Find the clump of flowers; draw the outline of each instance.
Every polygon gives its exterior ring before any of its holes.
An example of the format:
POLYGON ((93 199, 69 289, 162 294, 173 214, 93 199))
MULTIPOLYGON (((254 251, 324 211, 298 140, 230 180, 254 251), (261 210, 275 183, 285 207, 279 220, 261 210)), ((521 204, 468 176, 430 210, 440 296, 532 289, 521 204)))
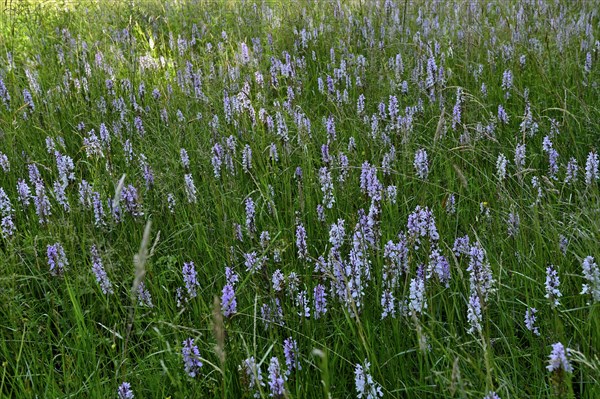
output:
POLYGON ((222 291, 221 304, 223 316, 230 317, 237 312, 237 302, 235 294, 235 285, 238 281, 239 277, 230 267, 226 267, 226 283, 222 291))
POLYGON ((62 275, 66 269, 69 263, 64 250, 61 244, 57 242, 57 243, 47 246, 47 257, 51 275, 56 276, 62 275))
POLYGON ((194 343, 194 339, 188 338, 182 342, 182 354, 184 365, 185 372, 192 378, 196 376, 199 372, 203 364, 200 360, 200 353, 198 347, 194 343))
POLYGON ((535 326, 537 309, 533 308, 528 308, 526 311, 524 320, 526 328, 530 331, 539 336, 540 335, 539 328, 535 326))
POLYGON ((564 347, 564 345, 560 342, 552 344, 552 349, 548 361, 547 369, 551 374, 550 378, 555 393, 557 397, 566 397, 567 391, 569 387, 567 383, 567 374, 573 373, 573 368, 569 360, 569 349, 564 347))
POLYGON ((547 367, 548 371, 555 372, 561 370, 566 371, 564 372, 572 373, 573 369, 568 359, 568 355, 569 349, 565 349, 564 345, 559 342, 552 344, 552 350, 549 356, 549 363, 547 367))
POLYGON ((269 377, 269 387, 271 392, 270 397, 280 397, 284 395, 284 390, 285 376, 281 372, 279 361, 277 357, 271 357, 268 369, 269 377))
POLYGON ((101 289, 104 294, 113 294, 114 292, 111 281, 110 281, 106 272, 103 266, 102 260, 100 256, 96 246, 94 244, 91 248, 92 266, 92 270, 101 289))
POLYGON ((129 382, 124 382, 119 386, 118 391, 118 395, 119 399, 132 399, 134 398, 134 394, 131 388, 131 386, 129 382))
POLYGON ((414 162, 413 163, 417 176, 421 179, 426 180, 428 176, 429 172, 428 155, 425 149, 419 149, 415 154, 414 162))
POLYGON ((600 269, 592 256, 587 256, 584 260, 582 264, 583 274, 588 283, 583 283, 581 294, 591 294, 592 298, 594 302, 600 302, 600 269))
POLYGON ((381 386, 375 381, 370 373, 370 363, 365 360, 364 365, 356 364, 355 369, 355 385, 357 393, 357 398, 360 399, 364 398, 369 399, 375 399, 383 397, 383 392, 381 386))
POLYGON ((261 392, 260 394, 261 387, 265 386, 263 379, 262 373, 260 369, 253 356, 251 356, 243 361, 239 368, 240 371, 244 371, 247 382, 247 387, 252 391, 255 398, 261 398, 261 392))
POLYGON ((553 307, 559 306, 560 302, 559 298, 563 296, 559 288, 560 284, 560 281, 558 273, 556 269, 552 264, 546 270, 546 281, 545 283, 546 293, 545 297, 551 301, 553 307))

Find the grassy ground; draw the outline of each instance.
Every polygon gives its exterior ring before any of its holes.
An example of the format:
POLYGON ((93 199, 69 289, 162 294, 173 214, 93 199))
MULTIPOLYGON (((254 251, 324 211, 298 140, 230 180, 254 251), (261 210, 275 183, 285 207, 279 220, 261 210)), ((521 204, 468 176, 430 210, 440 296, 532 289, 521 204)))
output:
POLYGON ((3 221, 0 239, 0 396, 115 398, 122 383, 127 381, 136 397, 361 397, 361 368, 369 367, 364 397, 419 398, 493 398, 600 397, 600 273, 597 266, 584 270, 585 257, 597 258, 600 229, 597 155, 600 118, 598 2, 501 1, 497 2, 203 2, 4 3, 0 19, 0 156, 0 210, 3 221), (59 242, 68 261, 63 273, 52 273, 48 248, 59 242), (553 343, 568 347, 566 367, 548 370, 553 343), (411 229, 416 207, 430 210, 423 236, 411 229), (547 267, 558 271, 560 297, 548 294, 547 267), (284 339, 296 341, 296 360, 286 365, 284 339), (328 310, 320 315, 314 289, 323 286, 328 310), (455 249, 455 239, 468 235, 470 244, 461 256, 455 249), (345 238, 336 242, 331 225, 343 220, 345 238), (418 150, 426 150, 428 174, 414 161, 418 150), (192 338, 200 354, 185 357, 186 339, 192 338), (535 330, 524 321, 527 309, 536 308, 535 330), (235 293, 236 308, 222 295, 228 282, 235 293), (385 248, 390 239, 407 253, 391 255, 385 248), (248 375, 243 362, 253 356, 259 368, 248 375), (19 196, 19 180, 29 185, 30 195, 19 196), (443 261, 431 255, 436 251, 446 260, 450 278, 446 282, 443 261), (526 149, 522 164, 514 154, 518 144, 526 149), (139 298, 140 287, 147 289, 152 304, 139 298), (81 199, 82 180, 93 188, 81 199), (385 316, 383 296, 394 299, 385 316), (50 215, 36 205, 46 197, 50 215), (273 386, 278 375, 284 383, 283 391, 273 386), (259 262, 247 267, 253 251, 259 262), (190 163, 182 161, 181 148, 186 150, 190 163), (227 266, 239 277, 226 277, 227 266), (260 374, 264 385, 251 383, 260 374), (434 223, 439 237, 429 233, 434 223))

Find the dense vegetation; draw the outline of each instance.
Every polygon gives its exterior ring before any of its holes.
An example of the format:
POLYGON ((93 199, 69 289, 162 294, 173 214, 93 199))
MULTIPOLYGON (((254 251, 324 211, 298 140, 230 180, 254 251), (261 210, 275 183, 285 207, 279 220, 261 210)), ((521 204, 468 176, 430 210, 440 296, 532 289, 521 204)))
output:
POLYGON ((354 1, 212 2, 171 0, 163 2, 3 3, 0 28, 0 397, 170 398, 223 397, 493 398, 600 398, 600 213, 598 141, 600 129, 600 4, 596 1, 354 1))

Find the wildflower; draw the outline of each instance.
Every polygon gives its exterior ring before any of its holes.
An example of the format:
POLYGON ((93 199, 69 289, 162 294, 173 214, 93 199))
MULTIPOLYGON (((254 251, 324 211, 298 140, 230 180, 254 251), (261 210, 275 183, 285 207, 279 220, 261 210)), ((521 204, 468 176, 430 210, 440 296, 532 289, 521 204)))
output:
POLYGON ((535 314, 537 313, 537 309, 533 308, 527 308, 524 320, 526 328, 530 331, 539 336, 540 334, 539 329, 538 327, 534 325, 536 321, 536 317, 535 314))
POLYGON ((145 182, 146 190, 149 190, 154 184, 154 173, 152 169, 148 163, 146 162, 146 158, 144 154, 140 154, 140 165, 145 182))
POLYGON ((591 73, 592 69, 592 56, 591 52, 588 51, 586 54, 586 57, 584 65, 584 72, 588 74, 591 73))
POLYGON ((508 161, 505 155, 503 154, 499 154, 496 164, 497 173, 496 173, 499 180, 501 181, 505 179, 506 175, 506 168, 508 161))
POLYGON ((510 96, 510 91, 513 85, 513 75, 511 70, 507 69, 508 70, 505 70, 503 74, 502 85, 502 89, 505 90, 505 99, 508 99, 510 96))
POLYGON ((459 86, 457 89, 456 102, 453 109, 452 128, 454 130, 456 130, 457 125, 461 125, 461 102, 462 90, 459 86))
POLYGON ((409 298, 408 309, 410 315, 417 315, 423 312, 424 309, 427 309, 427 303, 425 295, 425 280, 424 276, 418 276, 415 278, 411 279, 410 284, 409 298))
POLYGON ((99 128, 100 140, 105 144, 103 145, 107 146, 110 144, 110 133, 108 129, 104 123, 101 123, 99 128))
POLYGON ((234 223, 233 226, 234 227, 235 239, 241 242, 243 241, 242 227, 240 224, 236 223, 234 223))
POLYGON ((8 173, 10 170, 10 163, 6 154, 0 152, 0 168, 6 173, 8 173))
POLYGON ((353 152, 357 147, 355 139, 352 135, 348 140, 348 143, 347 148, 348 152, 353 152))
POLYGON ((248 197, 245 202, 246 214, 246 229, 249 235, 253 235, 256 231, 255 220, 255 212, 256 214, 255 206, 254 202, 251 197, 248 197))
POLYGON ((63 155, 56 151, 55 154, 56 163, 59 174, 59 179, 64 186, 66 187, 70 182, 75 180, 73 159, 67 155, 63 155))
POLYGON ((13 217, 12 215, 8 215, 1 218, 3 219, 0 222, 0 230, 2 234, 2 236, 6 237, 10 237, 14 235, 16 229, 14 224, 13 217))
POLYGON ((428 157, 427 153, 425 149, 420 149, 416 152, 413 164, 416 171, 418 177, 424 180, 426 180, 428 176, 429 172, 428 157))
POLYGON ((317 204, 316 210, 317 214, 317 219, 321 222, 325 222, 325 209, 322 204, 317 204))
POLYGON ((346 222, 342 219, 338 219, 337 223, 331 225, 329 232, 329 241, 334 249, 339 249, 344 242, 345 232, 344 223, 346 222))
POLYGON ((568 248, 569 241, 566 237, 561 234, 560 236, 559 234, 559 249, 565 256, 568 248))
POLYGON ((269 231, 262 231, 259 238, 261 247, 264 250, 266 250, 269 244, 271 239, 269 231))
POLYGON ((408 248, 406 237, 401 233, 399 236, 400 239, 398 243, 395 243, 391 240, 387 242, 384 248, 384 258, 388 267, 384 268, 383 274, 384 280, 390 281, 394 285, 397 277, 403 273, 408 273, 408 256, 409 246, 408 248))
POLYGON ((551 265, 546 268, 546 279, 545 283, 546 293, 545 297, 551 301, 554 308, 560 304, 559 299, 562 295, 559 289, 560 281, 558 273, 554 266, 551 265))
POLYGON ((374 380, 372 376, 369 372, 370 367, 370 363, 365 360, 364 366, 360 364, 356 364, 355 369, 355 385, 358 399, 362 399, 363 397, 367 399, 375 399, 383 397, 383 392, 381 386, 376 382, 374 380))
POLYGON ((58 242, 52 245, 47 245, 47 257, 51 275, 55 276, 62 275, 69 264, 65 253, 63 248, 61 244, 58 242))
POLYGON ((278 269, 273 273, 272 278, 272 286, 274 291, 278 292, 282 291, 285 278, 283 274, 280 269, 278 269))
POLYGON ((254 398, 260 398, 261 396, 259 391, 260 387, 264 387, 265 385, 261 371, 256 362, 253 356, 250 357, 244 360, 239 368, 240 370, 244 370, 247 378, 249 379, 248 383, 248 387, 254 390, 254 398))
POLYGON ((481 302, 479 297, 477 293, 472 292, 469 299, 468 308, 467 318, 469 322, 470 326, 467 332, 472 334, 476 331, 480 332, 482 328, 481 325, 482 317, 481 306, 481 302))
POLYGON ((364 94, 361 93, 357 101, 357 112, 360 116, 364 111, 365 103, 365 98, 364 94))
POLYGON ((190 162, 188 154, 185 148, 181 148, 180 151, 180 157, 182 165, 185 169, 189 169, 189 164, 190 162))
POLYGON ((288 287, 288 291, 290 295, 292 295, 296 293, 299 287, 300 281, 300 280, 297 273, 295 272, 291 272, 290 274, 289 272, 287 279, 288 287))
POLYGON ((136 116, 134 119, 134 125, 137 131, 140 136, 144 136, 145 132, 143 122, 140 116, 136 116))
POLYGON ((123 382, 119 387, 118 389, 118 393, 119 399, 132 399, 134 398, 134 394, 131 388, 131 384, 127 382, 123 382))
POLYGON ((168 193, 167 196, 167 202, 169 211, 171 214, 175 213, 175 209, 176 203, 175 197, 173 193, 168 193))
POLYGON ((27 89, 23 89, 22 95, 23 94, 24 101, 30 111, 34 111, 35 109, 35 105, 33 101, 32 96, 29 90, 27 89))
POLYGON ((133 160, 133 148, 130 140, 128 139, 124 142, 123 146, 123 150, 125 158, 127 164, 133 160))
POLYGON ((199 283, 197 279, 197 275, 194 264, 192 261, 184 263, 182 270, 183 277, 189 299, 197 297, 197 288, 199 287, 199 283))
POLYGON ((570 184, 576 181, 577 180, 578 170, 579 169, 578 164, 576 159, 572 157, 567 164, 566 169, 566 174, 564 182, 568 184, 570 184))
POLYGON ((437 275, 440 282, 444 284, 448 287, 449 285, 449 281, 451 277, 450 272, 450 265, 446 257, 441 254, 438 248, 433 248, 429 258, 430 262, 428 268, 428 272, 430 276, 433 272, 437 275))
POLYGON ((261 318, 265 323, 265 327, 272 323, 277 323, 283 325, 284 323, 283 316, 283 312, 280 300, 276 298, 269 304, 263 304, 261 308, 261 318))
POLYGON ((197 201, 196 193, 196 189, 193 178, 190 172, 189 174, 185 174, 184 178, 185 184, 185 189, 187 197, 189 203, 196 203, 197 201))
POLYGON ((296 341, 291 337, 284 339, 283 348, 287 370, 286 371, 286 376, 290 375, 293 369, 301 370, 302 368, 299 361, 298 356, 298 346, 296 341))
POLYGON ((17 188, 18 198, 24 207, 26 207, 30 204, 31 192, 30 188, 29 187, 24 179, 19 179, 17 183, 17 188))
POLYGON ((321 190, 323 193, 323 203, 328 209, 332 209, 334 202, 335 204, 335 199, 333 191, 333 183, 330 171, 327 167, 321 167, 319 170, 319 181, 321 186, 321 190))
POLYGON ((299 224, 296 229, 296 245, 298 249, 298 258, 302 259, 306 259, 308 255, 308 253, 306 241, 306 230, 305 230, 303 225, 299 224))
POLYGON ((0 98, 2 101, 7 110, 10 110, 10 101, 11 99, 10 94, 4 82, 0 76, 0 98))
POLYGON ((48 222, 48 218, 51 214, 51 205, 49 200, 46 194, 44 185, 40 182, 35 185, 35 190, 36 194, 34 197, 34 202, 36 210, 36 214, 38 215, 40 225, 48 222))
POLYGON ((518 171, 520 172, 523 168, 525 164, 526 152, 526 148, 525 144, 517 144, 517 145, 515 149, 514 161, 518 171))
POLYGON ((511 212, 508 216, 507 222, 508 226, 508 236, 511 237, 515 236, 519 233, 520 219, 519 214, 515 212, 511 212))
POLYGON ((139 202, 138 191, 134 186, 130 184, 122 189, 121 193, 121 197, 125 204, 125 208, 131 215, 135 217, 144 215, 143 214, 140 209, 141 207, 139 202))
POLYGON ((371 166, 368 162, 364 162, 361 168, 360 185, 362 191, 368 194, 371 199, 376 201, 380 201, 382 193, 383 187, 378 178, 377 177, 377 169, 375 166, 371 166))
POLYGON ((270 397, 278 397, 284 395, 284 377, 281 373, 279 362, 277 357, 271 357, 268 369, 269 377, 269 387, 271 392, 270 397))
POLYGON ((230 317, 237 312, 237 303, 235 295, 235 291, 234 287, 231 283, 227 283, 223 288, 222 292, 221 303, 223 315, 226 317, 230 317))
POLYGON ((453 246, 453 252, 458 258, 462 255, 468 255, 470 252, 469 237, 470 236, 466 235, 465 236, 456 238, 456 239, 453 246))
POLYGON ((509 117, 504 108, 502 105, 498 105, 498 120, 503 124, 508 124, 509 120, 509 117))
POLYGON ((29 178, 30 182, 32 185, 43 184, 43 180, 42 179, 39 171, 36 165, 34 164, 29 164, 28 167, 29 178))
POLYGON ((309 302, 307 298, 307 294, 306 290, 299 291, 296 297, 296 305, 301 309, 298 313, 299 316, 303 317, 310 318, 310 311, 309 302))
POLYGON ((96 134, 94 129, 93 129, 87 133, 89 134, 83 140, 83 145, 85 148, 86 155, 88 158, 97 157, 103 158, 104 154, 102 146, 96 134))
POLYGON ((275 143, 271 143, 269 147, 269 156, 272 161, 276 163, 277 162, 279 161, 279 157, 276 144, 275 143))
POLYGON ((235 285, 239 280, 239 275, 234 271, 232 267, 225 267, 225 271, 226 283, 228 284, 235 285))
POLYGON ((599 159, 598 154, 594 152, 590 152, 586 161, 586 165, 585 169, 586 171, 585 178, 585 182, 588 186, 592 184, 592 182, 598 180, 600 177, 598 169, 599 169, 599 159))
POLYGON ((327 311, 327 303, 326 296, 327 296, 324 285, 318 284, 314 289, 314 318, 319 319, 321 315, 324 315, 327 311))
POLYGON ((152 299, 151 295, 149 291, 146 287, 144 282, 142 280, 138 286, 137 292, 137 296, 138 302, 140 306, 145 306, 151 308, 153 307, 152 299))
POLYGON ((493 286, 495 282, 492 273, 490 265, 486 258, 486 253, 480 243, 476 242, 469 250, 469 263, 467 270, 470 274, 470 289, 472 294, 477 292, 479 300, 487 301, 489 294, 494 291, 493 286))
POLYGON ((262 259, 260 259, 257 255, 257 253, 253 251, 253 252, 244 254, 244 262, 246 267, 246 271, 250 271, 254 272, 261 269, 262 265, 262 259))
POLYGON ((432 55, 428 58, 427 62, 426 73, 426 78, 425 87, 430 90, 430 96, 431 98, 434 94, 435 76, 438 68, 437 67, 435 60, 435 59, 432 55))
POLYGON ((70 205, 66 196, 65 189, 66 189, 66 185, 58 181, 55 181, 53 185, 53 190, 56 201, 60 204, 58 205, 62 205, 65 212, 69 212, 70 210, 70 205))
POLYGON ((102 262, 102 260, 95 245, 94 244, 91 248, 92 266, 92 270, 96 278, 96 280, 100 285, 101 290, 105 295, 114 293, 112 285, 104 268, 102 262))
POLYGON ((112 216, 115 223, 120 223, 122 219, 122 213, 121 208, 119 204, 119 202, 114 202, 112 198, 108 198, 107 200, 107 204, 109 211, 112 216))
POLYGON ((249 172, 252 168, 252 151, 250 146, 246 144, 243 150, 242 155, 242 165, 244 172, 249 173, 249 172))
POLYGON ((569 349, 564 347, 562 343, 559 342, 552 344, 552 350, 549 356, 549 363, 547 369, 550 373, 561 369, 566 372, 570 373, 574 372, 568 358, 569 349))
MULTIPOLYGON (((397 186, 393 185, 390 185, 386 187, 386 197, 392 204, 396 204, 397 196, 397 186)), ((452 198, 454 198, 453 195, 452 198)))
POLYGON ((581 294, 591 294, 594 302, 600 302, 600 269, 592 256, 587 256, 584 260, 582 264, 583 273, 584 277, 587 281, 587 283, 583 284, 581 294))
POLYGON ((0 188, 0 215, 5 216, 12 214, 14 210, 13 211, 12 205, 8 196, 5 191, 1 186, 0 188))
POLYGON ((194 378, 200 372, 200 368, 204 366, 200 359, 200 353, 198 347, 194 343, 194 339, 188 338, 182 342, 182 354, 184 365, 185 372, 191 377, 194 378))
POLYGON ((439 235, 435 223, 435 219, 431 211, 428 207, 422 208, 419 205, 415 208, 414 212, 409 215, 407 225, 408 234, 409 238, 415 242, 416 249, 420 243, 420 238, 428 237, 431 242, 437 242, 439 239, 439 235))

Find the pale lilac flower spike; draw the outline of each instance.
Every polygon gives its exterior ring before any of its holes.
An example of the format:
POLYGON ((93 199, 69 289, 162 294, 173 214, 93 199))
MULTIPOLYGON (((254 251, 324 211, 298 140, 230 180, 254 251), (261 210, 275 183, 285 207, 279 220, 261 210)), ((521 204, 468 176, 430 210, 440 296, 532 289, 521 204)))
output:
POLYGON ((130 383, 126 382, 124 382, 119 386, 118 391, 118 395, 119 399, 132 399, 134 398, 134 394, 131 388, 131 387, 130 383))
POLYGON ((552 350, 549 356, 549 363, 547 367, 549 372, 553 372, 561 369, 569 373, 573 373, 573 368, 569 362, 568 357, 569 349, 564 347, 562 343, 558 342, 552 345, 552 350))

